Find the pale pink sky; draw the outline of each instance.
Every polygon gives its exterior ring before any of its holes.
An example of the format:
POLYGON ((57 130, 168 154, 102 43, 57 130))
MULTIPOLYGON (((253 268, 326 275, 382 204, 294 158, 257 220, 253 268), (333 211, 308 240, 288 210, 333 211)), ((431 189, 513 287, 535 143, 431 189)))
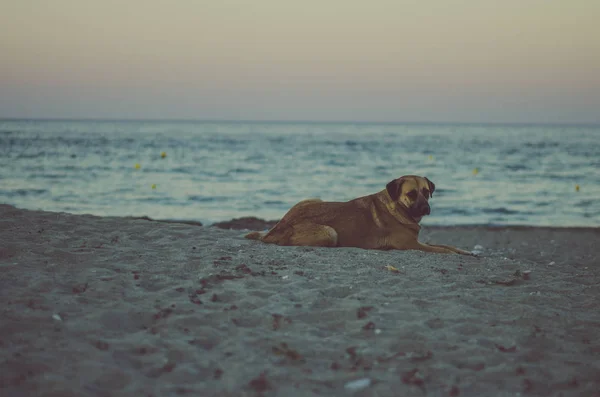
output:
POLYGON ((436 1, 268 0, 170 0, 101 0, 9 0, 0 2, 0 117, 135 118, 222 119, 241 120, 465 121, 470 122, 600 122, 600 0, 440 0, 436 1))

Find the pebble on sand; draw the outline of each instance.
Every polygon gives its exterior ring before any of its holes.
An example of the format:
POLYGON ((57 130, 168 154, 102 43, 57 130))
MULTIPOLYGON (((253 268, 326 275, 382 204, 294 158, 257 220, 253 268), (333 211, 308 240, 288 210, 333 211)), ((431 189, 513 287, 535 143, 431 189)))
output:
POLYGON ((483 253, 484 247, 481 245, 477 244, 477 246, 476 244, 471 252, 476 255, 479 255, 483 253))
POLYGON ((345 383, 344 388, 348 390, 355 391, 363 389, 371 385, 371 379, 369 378, 363 378, 345 383))

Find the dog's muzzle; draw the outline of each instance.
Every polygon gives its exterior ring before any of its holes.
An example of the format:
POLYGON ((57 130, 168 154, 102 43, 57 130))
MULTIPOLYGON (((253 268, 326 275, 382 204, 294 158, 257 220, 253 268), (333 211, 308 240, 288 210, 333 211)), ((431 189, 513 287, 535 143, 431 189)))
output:
POLYGON ((429 215, 431 212, 431 210, 427 200, 423 199, 416 201, 412 211, 415 216, 420 216, 429 215))

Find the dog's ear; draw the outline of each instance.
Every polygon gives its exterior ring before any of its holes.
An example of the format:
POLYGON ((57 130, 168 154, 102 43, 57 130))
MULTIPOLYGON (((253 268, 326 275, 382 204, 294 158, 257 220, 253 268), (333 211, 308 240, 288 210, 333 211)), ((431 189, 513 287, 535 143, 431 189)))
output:
POLYGON ((430 192, 430 196, 432 197, 435 190, 435 184, 426 177, 425 178, 428 183, 430 192))
POLYGON ((389 195, 393 201, 397 201, 400 195, 402 183, 405 181, 401 178, 398 179, 395 179, 391 181, 386 185, 386 189, 389 195))

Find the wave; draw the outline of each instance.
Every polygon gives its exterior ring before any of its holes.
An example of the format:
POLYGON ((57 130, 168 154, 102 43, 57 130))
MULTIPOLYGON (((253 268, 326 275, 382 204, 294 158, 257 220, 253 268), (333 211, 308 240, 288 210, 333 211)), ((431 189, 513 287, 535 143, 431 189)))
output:
POLYGON ((190 201, 198 202, 202 203, 211 202, 223 201, 227 201, 231 199, 231 197, 223 196, 210 196, 192 195, 188 195, 187 200, 190 201))
POLYGON ((286 204, 285 202, 278 200, 270 200, 262 202, 264 203, 262 204, 266 205, 282 205, 286 204))
POLYGON ((583 208, 591 206, 595 204, 596 204, 597 200, 593 200, 589 199, 590 200, 582 200, 574 204, 574 206, 583 208))
POLYGON ((31 174, 27 177, 30 179, 63 179, 68 177, 68 175, 66 174, 39 174, 33 173, 35 174, 31 174))
POLYGON ((531 170, 531 168, 523 164, 507 164, 503 167, 506 169, 510 171, 518 171, 531 170))
POLYGON ((524 212, 522 211, 512 210, 505 207, 498 207, 494 208, 485 208, 481 209, 482 212, 486 214, 495 214, 510 215, 523 214, 524 212))
POLYGON ((235 174, 256 174, 261 172, 261 170, 252 169, 246 168, 235 168, 228 171, 227 171, 226 175, 235 174))
POLYGON ((542 142, 525 142, 523 146, 530 148, 537 149, 554 148, 559 146, 561 145, 557 142, 546 141, 542 142))
POLYGON ((37 196, 42 195, 49 192, 48 191, 47 189, 16 189, 14 190, 0 190, 0 196, 6 196, 10 198, 19 197, 25 197, 31 195, 37 196))

